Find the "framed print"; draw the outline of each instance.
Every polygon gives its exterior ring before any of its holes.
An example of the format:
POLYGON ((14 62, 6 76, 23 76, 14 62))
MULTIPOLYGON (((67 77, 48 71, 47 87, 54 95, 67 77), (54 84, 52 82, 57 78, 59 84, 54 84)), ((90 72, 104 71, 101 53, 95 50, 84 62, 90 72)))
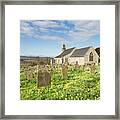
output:
POLYGON ((59 1, 54 1, 5 1, 1 2, 1 50, 1 116, 2 119, 119 119, 119 10, 120 6, 118 1, 111 0, 95 1, 71 1, 73 0, 65 1, 59 1))

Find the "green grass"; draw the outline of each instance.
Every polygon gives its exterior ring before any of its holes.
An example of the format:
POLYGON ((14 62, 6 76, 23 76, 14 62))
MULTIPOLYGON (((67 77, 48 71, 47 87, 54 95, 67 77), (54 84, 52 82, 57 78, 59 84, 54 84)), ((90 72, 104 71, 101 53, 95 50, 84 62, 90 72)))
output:
POLYGON ((20 80, 20 96, 21 100, 99 100, 100 98, 100 79, 99 66, 96 66, 96 70, 95 74, 91 74, 91 72, 86 70, 84 72, 82 68, 78 70, 75 70, 73 67, 72 70, 69 66, 68 73, 68 79, 66 80, 62 79, 62 75, 57 71, 53 71, 52 79, 51 81, 51 85, 50 85, 46 87, 42 87, 38 89, 37 86, 37 80, 26 80, 24 73, 21 73, 20 80))

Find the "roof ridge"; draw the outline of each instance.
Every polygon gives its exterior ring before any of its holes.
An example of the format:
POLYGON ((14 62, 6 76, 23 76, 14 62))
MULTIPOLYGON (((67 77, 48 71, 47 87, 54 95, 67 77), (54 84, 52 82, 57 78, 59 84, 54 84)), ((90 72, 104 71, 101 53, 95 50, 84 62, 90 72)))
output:
POLYGON ((66 55, 71 53, 73 50, 74 49, 76 48, 74 47, 72 48, 70 48, 63 51, 62 53, 55 57, 56 58, 62 57, 66 55))
POLYGON ((79 48, 75 50, 78 50, 87 48, 91 48, 93 46, 88 46, 90 47, 79 48))
MULTIPOLYGON (((77 47, 73 47, 71 48, 65 49, 67 50, 72 49, 77 47)), ((63 52, 64 52, 64 51, 63 50, 63 52)))

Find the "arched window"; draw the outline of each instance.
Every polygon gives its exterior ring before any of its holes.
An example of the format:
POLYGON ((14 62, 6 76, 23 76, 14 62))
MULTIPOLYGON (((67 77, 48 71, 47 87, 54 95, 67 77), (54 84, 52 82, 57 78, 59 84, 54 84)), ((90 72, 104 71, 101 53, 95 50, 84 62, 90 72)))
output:
POLYGON ((89 56, 89 61, 93 61, 93 53, 91 52, 89 56))

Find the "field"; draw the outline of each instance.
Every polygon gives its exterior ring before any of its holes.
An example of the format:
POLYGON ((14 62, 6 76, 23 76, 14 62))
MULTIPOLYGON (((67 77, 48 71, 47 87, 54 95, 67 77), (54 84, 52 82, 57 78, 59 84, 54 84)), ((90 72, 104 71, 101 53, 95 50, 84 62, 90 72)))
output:
POLYGON ((63 79, 62 76, 60 69, 55 69, 52 71, 51 80, 51 85, 44 87, 37 88, 37 80, 34 76, 32 80, 28 80, 27 81, 24 70, 20 75, 20 99, 23 100, 99 100, 100 98, 100 68, 97 64, 95 67, 95 69, 92 73, 91 70, 90 71, 89 67, 85 68, 84 67, 80 67, 77 69, 73 66, 68 66, 68 70, 67 73, 68 77, 67 79, 63 79))

